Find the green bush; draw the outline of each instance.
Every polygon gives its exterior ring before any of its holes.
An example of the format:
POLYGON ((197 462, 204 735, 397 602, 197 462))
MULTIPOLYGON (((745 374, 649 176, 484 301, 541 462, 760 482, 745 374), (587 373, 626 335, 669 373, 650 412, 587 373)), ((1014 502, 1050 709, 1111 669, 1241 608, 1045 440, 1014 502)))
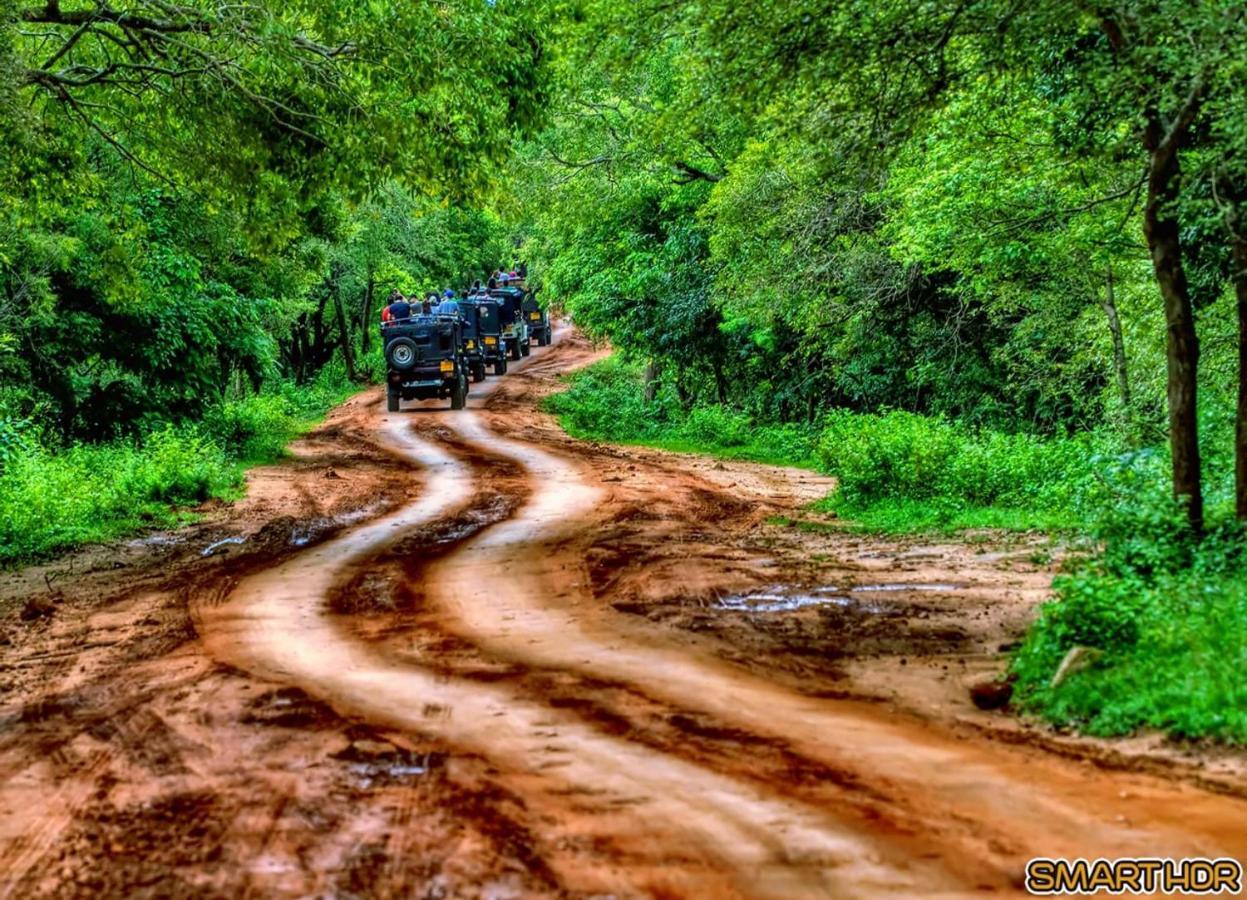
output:
POLYGON ((0 421, 0 564, 44 556, 86 543, 111 539, 139 528, 170 525, 182 519, 176 508, 199 504, 212 497, 229 497, 240 487, 242 466, 277 459, 291 439, 354 389, 340 364, 330 363, 310 385, 279 382, 260 394, 225 401, 210 409, 200 424, 159 426, 141 441, 121 441, 105 444, 79 444, 55 451, 44 447, 25 428, 8 420, 0 421))
POLYGON ((1247 742, 1247 684, 1241 675, 1247 665, 1247 532, 1223 510, 1214 510, 1209 533, 1199 538, 1187 528, 1184 510, 1168 491, 1166 455, 1146 450, 1103 461, 1101 477, 1106 503, 1084 506, 1085 529, 1098 552, 1075 559, 1055 582, 1056 599, 1044 606, 1011 664, 1018 677, 1017 696, 1022 708, 1056 723, 1103 735, 1127 734, 1141 728, 1156 728, 1177 737, 1209 737, 1240 743, 1247 742), (1078 645, 1102 651, 1095 665, 1052 687, 1051 680, 1067 653, 1078 645))
POLYGON ((204 420, 204 428, 216 438, 232 457, 241 460, 255 460, 270 459, 279 455, 291 435, 297 431, 298 424, 290 403, 279 394, 262 394, 224 402, 210 410, 204 420))
POLYGON ((561 422, 571 434, 585 439, 642 442, 648 436, 656 435, 664 424, 665 411, 661 404, 647 408, 639 371, 615 358, 610 358, 570 377, 568 390, 551 396, 546 402, 546 408, 560 417, 561 422))
MULTIPOLYGON (((1228 563, 1224 540, 1215 538, 1195 552, 1192 566, 1147 577, 1112 570, 1101 557, 1087 560, 1056 583, 1058 598, 1045 605, 1011 664, 1018 677, 1017 696, 1022 708, 1053 722, 1100 735, 1124 735, 1148 727, 1182 738, 1207 737, 1247 744, 1247 685, 1241 675, 1247 666, 1247 571, 1240 562, 1228 563), (1073 646, 1089 646, 1103 651, 1096 664, 1053 687, 1050 680, 1065 656, 1073 646)), ((1235 534, 1238 548, 1246 535, 1236 529, 1224 530, 1235 534)))
POLYGON ((868 415, 838 409, 825 417, 817 453, 823 469, 838 478, 838 492, 826 506, 865 525, 892 532, 939 527, 1072 527, 1078 523, 1077 507, 1098 497, 1101 491, 1094 476, 1097 457, 1092 438, 1041 439, 1030 435, 971 430, 943 419, 899 411, 868 415))
POLYGON ((197 503, 230 490, 238 483, 238 471, 220 448, 195 427, 165 427, 140 444, 125 442, 102 445, 78 445, 55 454, 36 445, 10 457, 0 476, 0 561, 8 562, 38 556, 80 544, 112 538, 140 526, 172 523, 178 518, 170 507, 197 503))
POLYGON ((660 390, 653 401, 646 403, 640 368, 613 356, 568 378, 568 389, 547 399, 544 407, 557 415, 566 431, 583 439, 642 444, 681 452, 698 452, 771 463, 813 467, 814 430, 808 426, 762 422, 741 411, 718 405, 702 405, 685 412, 669 385, 660 390))

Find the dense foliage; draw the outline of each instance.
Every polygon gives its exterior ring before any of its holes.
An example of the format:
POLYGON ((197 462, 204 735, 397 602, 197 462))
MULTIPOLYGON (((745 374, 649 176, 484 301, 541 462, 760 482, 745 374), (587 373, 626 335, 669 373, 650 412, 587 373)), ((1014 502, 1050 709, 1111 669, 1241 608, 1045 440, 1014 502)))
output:
POLYGON ((524 0, 473 2, 241 4, 32 0, 0 9, 0 118, 6 142, 0 178, 0 559, 24 558, 170 519, 169 504, 189 504, 234 490, 239 462, 273 457, 296 430, 376 368, 371 335, 389 291, 443 288, 494 265, 512 251, 502 224, 482 203, 515 144, 540 120, 546 80, 537 18, 524 0))

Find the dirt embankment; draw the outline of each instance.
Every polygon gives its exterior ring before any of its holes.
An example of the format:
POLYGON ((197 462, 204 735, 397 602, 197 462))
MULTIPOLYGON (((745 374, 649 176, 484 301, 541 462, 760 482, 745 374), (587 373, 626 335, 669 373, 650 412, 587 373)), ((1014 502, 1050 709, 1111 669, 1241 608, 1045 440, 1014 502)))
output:
POLYGON ((388 415, 375 391, 358 396, 297 445, 291 461, 253 473, 247 498, 182 531, 84 552, 54 565, 9 574, 3 584, 3 730, 0 734, 0 891, 6 895, 685 896, 862 896, 1018 890, 1023 863, 1032 856, 1247 855, 1242 769, 1232 755, 1188 754, 1143 740, 1117 745, 1064 738, 970 706, 965 686, 1001 666, 1001 650, 1019 636, 1052 576, 1046 549, 1034 541, 902 542, 771 524, 827 491, 829 482, 809 473, 573 442, 536 405, 560 374, 596 358, 594 349, 567 332, 506 376, 475 387, 464 413, 433 402, 388 415))

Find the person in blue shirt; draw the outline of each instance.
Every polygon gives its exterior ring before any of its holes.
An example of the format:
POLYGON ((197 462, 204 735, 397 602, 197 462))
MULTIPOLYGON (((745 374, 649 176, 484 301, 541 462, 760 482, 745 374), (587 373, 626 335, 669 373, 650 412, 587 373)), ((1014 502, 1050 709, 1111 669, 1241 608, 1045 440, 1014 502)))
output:
POLYGON ((444 298, 437 308, 435 313, 442 315, 460 316, 461 312, 459 305, 455 299, 455 294, 453 290, 447 289, 444 294, 444 298))

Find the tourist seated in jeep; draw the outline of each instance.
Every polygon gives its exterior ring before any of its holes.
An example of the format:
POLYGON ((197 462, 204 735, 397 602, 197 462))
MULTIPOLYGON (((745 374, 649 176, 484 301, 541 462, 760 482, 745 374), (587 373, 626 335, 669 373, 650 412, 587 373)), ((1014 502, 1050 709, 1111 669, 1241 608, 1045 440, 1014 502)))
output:
POLYGON ((390 412, 399 411, 402 400, 442 398, 450 397, 452 409, 463 409, 466 404, 469 372, 462 345, 462 322, 460 317, 418 314, 401 321, 395 321, 384 329, 384 355, 387 365, 387 407, 390 412))

